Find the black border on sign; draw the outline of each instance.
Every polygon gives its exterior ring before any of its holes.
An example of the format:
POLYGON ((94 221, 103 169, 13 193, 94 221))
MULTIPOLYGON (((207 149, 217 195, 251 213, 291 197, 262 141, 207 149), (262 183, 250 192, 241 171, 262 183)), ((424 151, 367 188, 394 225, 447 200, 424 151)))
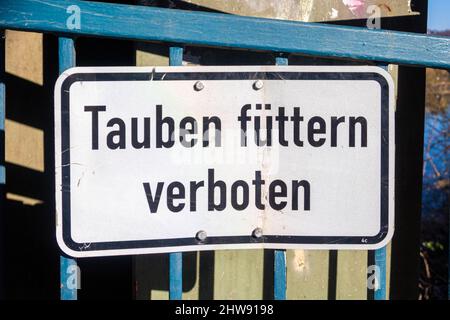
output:
POLYGON ((381 74, 374 72, 279 72, 272 71, 266 72, 249 72, 146 72, 124 73, 120 72, 102 73, 80 73, 69 75, 63 82, 61 86, 61 146, 62 180, 62 238, 67 247, 74 251, 94 251, 136 249, 184 246, 191 246, 194 252, 199 245, 240 244, 262 243, 285 244, 378 244, 387 236, 389 227, 389 157, 389 134, 389 86, 387 81, 381 74), (78 243, 73 240, 71 234, 70 149, 70 88, 73 83, 80 81, 149 81, 150 79, 154 81, 201 80, 251 80, 255 79, 268 80, 369 80, 378 82, 381 88, 381 182, 380 187, 381 199, 380 229, 378 235, 365 237, 361 236, 286 236, 264 235, 260 238, 255 238, 250 235, 236 236, 209 237, 203 242, 199 242, 195 237, 154 240, 142 240, 103 242, 95 242, 86 247, 83 243, 78 243))

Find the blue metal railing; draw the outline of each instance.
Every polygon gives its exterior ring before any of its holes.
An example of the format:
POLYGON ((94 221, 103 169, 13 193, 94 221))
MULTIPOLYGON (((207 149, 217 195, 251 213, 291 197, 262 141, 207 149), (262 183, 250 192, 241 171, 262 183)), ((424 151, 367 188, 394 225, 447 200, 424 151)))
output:
MULTIPOLYGON (((160 41, 173 43, 269 51, 281 53, 297 53, 317 56, 346 58, 398 64, 415 65, 450 69, 450 38, 400 32, 368 29, 236 16, 223 14, 194 12, 138 6, 123 5, 72 0, 48 0, 44 2, 35 0, 3 0, 0 12, 0 29, 13 29, 56 33, 70 37, 81 36, 104 37, 150 41, 160 41), (72 29, 67 23, 69 6, 78 6, 80 15, 80 26, 72 29)), ((171 253, 169 261, 169 299, 182 299, 182 253, 171 253)), ((274 250, 274 299, 286 299, 286 255, 284 250, 274 250)), ((69 38, 60 38, 59 43, 60 72, 75 65, 75 54, 73 41, 69 38)), ((386 247, 375 251, 375 261, 381 273, 379 280, 380 288, 375 291, 375 299, 386 299, 386 247)), ((77 299, 76 290, 67 287, 67 268, 77 263, 73 260, 61 256, 61 299, 77 299)), ((170 65, 181 65, 183 54, 182 47, 170 47, 170 65)), ((4 130, 5 86, 0 83, 0 130, 4 130)), ((288 65, 288 59, 279 56, 275 62, 280 65, 288 65)), ((0 183, 5 183, 4 167, 0 167, 0 183)), ((4 148, 4 141, 0 141, 0 146, 4 148)))
MULTIPOLYGON (((375 250, 374 259, 375 257, 375 265, 377 268, 377 273, 378 287, 375 288, 374 295, 375 300, 387 300, 387 282, 386 278, 387 272, 386 264, 387 264, 386 258, 387 254, 386 251, 386 247, 382 247, 382 248, 375 250)), ((388 71, 388 64, 380 64, 378 65, 388 71)))
MULTIPOLYGON (((274 253, 274 300, 286 300, 287 279, 286 250, 275 250, 274 253)), ((276 58, 276 65, 288 65, 288 59, 284 57, 280 56, 276 58)))
MULTIPOLYGON (((169 300, 182 300, 182 253, 169 253, 169 300)), ((169 52, 169 66, 181 66, 183 59, 183 47, 170 47, 169 52)))
MULTIPOLYGON (((72 276, 76 276, 76 282, 78 279, 78 275, 74 275, 68 271, 71 270, 71 266, 76 266, 76 260, 68 258, 64 256, 60 256, 60 296, 61 300, 77 300, 77 287, 72 287, 73 283, 71 283, 69 277, 72 276)), ((76 55, 75 50, 74 43, 73 39, 61 37, 58 42, 59 50, 59 73, 62 74, 66 70, 72 67, 76 67, 76 55)), ((77 271, 77 268, 73 269, 77 271)))

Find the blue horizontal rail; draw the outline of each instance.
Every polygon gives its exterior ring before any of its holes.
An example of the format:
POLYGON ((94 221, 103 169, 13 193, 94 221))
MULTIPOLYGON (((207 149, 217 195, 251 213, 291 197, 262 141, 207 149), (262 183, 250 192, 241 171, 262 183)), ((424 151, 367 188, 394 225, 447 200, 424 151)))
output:
POLYGON ((121 38, 136 40, 159 41, 206 46, 214 46, 310 55, 368 60, 398 64, 417 65, 450 69, 450 38, 423 35, 419 34, 320 24, 246 17, 216 13, 207 13, 139 6, 123 5, 73 0, 3 0, 0 9, 0 28, 48 32, 73 36, 79 35, 87 36, 121 38), (79 23, 73 23, 74 15, 79 14, 79 23))

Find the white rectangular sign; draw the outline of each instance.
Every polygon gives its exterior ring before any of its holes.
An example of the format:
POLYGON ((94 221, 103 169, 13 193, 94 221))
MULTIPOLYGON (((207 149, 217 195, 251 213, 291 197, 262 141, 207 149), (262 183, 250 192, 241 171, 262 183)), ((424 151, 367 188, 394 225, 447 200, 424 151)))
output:
POLYGON ((57 234, 59 245, 64 252, 75 257, 244 248, 372 249, 386 245, 394 233, 394 96, 391 76, 381 68, 348 66, 306 67, 290 66, 228 67, 167 67, 73 68, 63 73, 57 81, 55 91, 55 139, 57 234))

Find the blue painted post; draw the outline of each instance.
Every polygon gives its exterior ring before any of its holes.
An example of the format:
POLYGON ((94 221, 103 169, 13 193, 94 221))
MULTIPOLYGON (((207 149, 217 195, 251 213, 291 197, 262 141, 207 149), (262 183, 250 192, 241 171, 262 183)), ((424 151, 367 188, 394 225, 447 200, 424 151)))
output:
POLYGON ((375 250, 375 264, 378 268, 377 267, 377 271, 379 271, 378 282, 378 286, 375 291, 374 295, 374 299, 377 300, 386 300, 386 247, 384 247, 379 249, 375 250))
POLYGON ((182 65, 183 57, 183 48, 181 47, 170 47, 169 58, 169 65, 172 66, 180 66, 182 65))
MULTIPOLYGON (((60 300, 77 300, 77 287, 79 279, 78 270, 76 262, 74 259, 67 258, 63 256, 60 256, 60 300)), ((60 37, 59 40, 59 74, 63 73, 65 70, 75 66, 76 64, 76 57, 75 52, 74 43, 73 39, 60 37)))
MULTIPOLYGON (((182 300, 182 253, 169 253, 169 300, 182 300)), ((179 47, 170 47, 169 58, 169 66, 181 66, 183 59, 183 48, 179 47)))
POLYGON ((286 254, 285 250, 275 250, 274 253, 274 300, 286 300, 286 293, 287 283, 286 279, 287 275, 286 264, 286 254))
MULTIPOLYGON (((287 277, 286 260, 286 250, 275 250, 274 253, 274 300, 286 300, 287 277)), ((276 65, 288 65, 288 59, 284 57, 276 57, 276 65)))
MULTIPOLYGON (((375 250, 375 264, 377 267, 377 271, 379 271, 378 284, 380 285, 375 289, 374 298, 376 300, 386 300, 387 297, 386 292, 386 285, 387 287, 386 278, 386 247, 385 247, 375 250)), ((381 63, 377 65, 388 71, 388 64, 381 63)))

